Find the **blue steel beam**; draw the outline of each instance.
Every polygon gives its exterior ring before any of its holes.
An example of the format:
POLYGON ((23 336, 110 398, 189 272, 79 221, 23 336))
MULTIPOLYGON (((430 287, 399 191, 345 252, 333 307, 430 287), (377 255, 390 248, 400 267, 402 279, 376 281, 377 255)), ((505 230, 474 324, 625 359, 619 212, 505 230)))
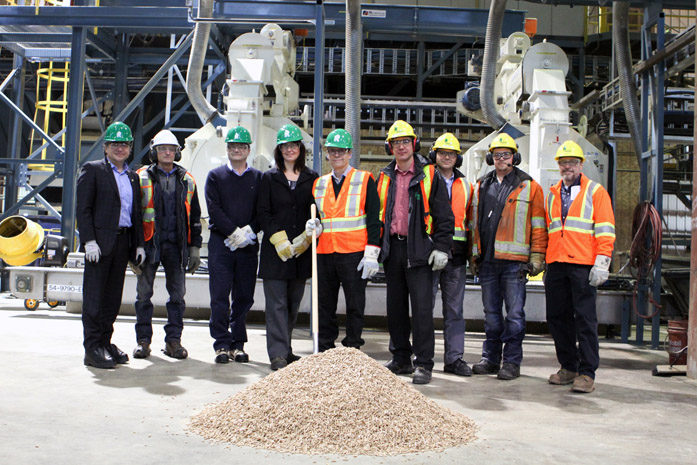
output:
MULTIPOLYGON (((14 104, 22 111, 25 79, 25 60, 20 55, 14 55, 14 68, 11 74, 14 78, 13 87, 12 91, 14 104)), ((15 112, 10 118, 10 127, 8 135, 8 155, 14 159, 19 159, 21 155, 22 126, 20 116, 15 112)), ((4 196, 4 208, 5 210, 13 204, 17 197, 18 190, 16 170, 13 168, 6 178, 4 196)), ((9 83, 10 75, 6 81, 9 83)), ((0 87, 0 94, 2 90, 0 87)))
POLYGON ((315 55, 314 92, 315 104, 313 110, 313 169, 318 173, 322 173, 322 161, 323 115, 324 103, 323 105, 324 89, 324 39, 325 11, 323 5, 322 0, 318 0, 315 9, 315 55))

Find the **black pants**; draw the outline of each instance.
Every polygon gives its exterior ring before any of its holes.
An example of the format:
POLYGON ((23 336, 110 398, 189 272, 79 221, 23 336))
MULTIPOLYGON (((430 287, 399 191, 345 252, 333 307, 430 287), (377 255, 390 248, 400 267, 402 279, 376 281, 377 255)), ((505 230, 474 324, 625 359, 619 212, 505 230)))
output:
POLYGON ((386 299, 388 326, 390 337, 390 350, 395 361, 402 364, 410 362, 412 352, 415 356, 414 364, 432 372, 435 341, 432 302, 433 304, 432 270, 429 265, 408 268, 407 253, 407 240, 390 240, 390 254, 384 265, 387 286, 386 299), (410 342, 410 332, 413 337, 413 348, 410 342), (408 313, 411 302, 411 321, 408 313))
POLYGON ((107 347, 111 344, 111 337, 113 333, 113 325, 120 309, 126 268, 129 258, 129 241, 128 234, 118 234, 114 247, 109 255, 102 255, 97 263, 86 262, 83 275, 83 297, 82 316, 84 340, 83 344, 86 350, 95 349, 100 346, 107 347))
POLYGON ((339 253, 323 254, 318 254, 318 283, 319 351, 325 351, 335 347, 335 341, 338 336, 339 330, 336 313, 339 288, 343 287, 346 304, 346 336, 342 341, 342 346, 360 348, 365 342, 361 337, 364 323, 365 295, 367 280, 361 279, 361 274, 357 268, 363 256, 363 252, 343 254, 339 253))
POLYGON ((556 262, 548 264, 545 277, 546 317, 549 328, 554 340, 557 358, 562 368, 593 378, 599 365, 599 346, 597 330, 596 296, 598 290, 589 284, 590 265, 582 265, 556 262))

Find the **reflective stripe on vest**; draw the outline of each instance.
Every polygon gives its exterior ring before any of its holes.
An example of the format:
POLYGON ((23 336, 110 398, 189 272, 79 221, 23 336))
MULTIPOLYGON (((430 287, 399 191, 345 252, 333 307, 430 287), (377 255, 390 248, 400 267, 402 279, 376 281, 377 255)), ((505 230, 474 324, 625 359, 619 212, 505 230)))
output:
POLYGON ((511 241, 496 240, 494 246, 495 253, 529 256, 530 248, 526 234, 528 213, 532 193, 531 182, 527 181, 522 189, 518 191, 517 200, 515 203, 514 220, 514 236, 511 241))
MULTIPOLYGON (((424 210, 424 221, 426 233, 431 235, 432 229, 432 219, 430 213, 430 198, 432 182, 435 171, 434 165, 427 165, 423 167, 424 177, 419 183, 420 187, 424 210)), ((377 188, 380 200, 380 208, 379 219, 384 225, 385 221, 387 199, 389 191, 389 187, 391 180, 388 176, 381 172, 379 176, 377 188)))
POLYGON ((454 180, 452 187, 452 194, 451 205, 455 219, 454 235, 453 240, 460 241, 467 241, 466 233, 468 228, 466 224, 465 224, 468 206, 469 206, 471 190, 471 184, 463 176, 454 180))
MULTIPOLYGON (((580 215, 579 217, 567 215, 565 222, 562 224, 561 216, 552 218, 552 207, 555 196, 552 194, 548 195, 547 204, 547 208, 549 219, 549 234, 557 233, 563 229, 567 231, 572 231, 577 233, 594 235, 596 227, 593 222, 593 214, 594 210, 592 201, 593 195, 600 186, 599 184, 591 180, 587 183, 585 191, 578 194, 582 196, 582 201, 580 215)), ((614 237, 614 225, 603 224, 599 225, 601 234, 611 233, 614 237)), ((559 214, 561 215, 561 207, 559 214)))

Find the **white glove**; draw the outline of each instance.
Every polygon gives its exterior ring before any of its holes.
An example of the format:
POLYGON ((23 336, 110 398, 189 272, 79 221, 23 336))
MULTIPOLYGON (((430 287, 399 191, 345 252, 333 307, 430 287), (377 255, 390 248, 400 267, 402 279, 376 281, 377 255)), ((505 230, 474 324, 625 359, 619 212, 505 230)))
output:
POLYGON ((224 241, 224 245, 234 252, 234 251, 238 248, 234 246, 232 242, 229 238, 226 238, 224 241))
POLYGON ((434 249, 431 253, 428 260, 428 264, 432 265, 432 270, 437 271, 442 270, 447 265, 448 259, 448 255, 441 251, 434 249))
POLYGON ((144 262, 146 257, 146 255, 145 251, 143 247, 138 247, 136 250, 136 264, 137 266, 141 266, 144 262))
POLYGON ((309 219, 306 223, 305 227, 305 231, 308 236, 312 236, 314 230, 318 231, 317 232, 317 238, 323 233, 323 228, 321 224, 321 220, 318 218, 313 219, 309 219))
POLYGON ((87 261, 96 263, 100 261, 99 260, 101 255, 101 251, 96 241, 97 240, 89 240, 85 245, 85 257, 87 261))
POLYGON ((379 270, 379 265, 377 260, 380 252, 380 248, 375 246, 367 245, 366 246, 364 251, 364 255, 359 264, 357 268, 358 271, 362 271, 361 279, 372 279, 379 270))
POLYGON ((611 261, 610 257, 601 255, 597 255, 596 257, 594 266, 591 269, 589 275, 589 282, 591 286, 596 287, 604 283, 608 279, 609 275, 609 268, 611 261))
POLYGON ((250 225, 247 225, 242 228, 236 228, 231 235, 228 236, 229 244, 227 242, 226 244, 232 251, 253 244, 256 239, 256 235, 253 231, 250 225))

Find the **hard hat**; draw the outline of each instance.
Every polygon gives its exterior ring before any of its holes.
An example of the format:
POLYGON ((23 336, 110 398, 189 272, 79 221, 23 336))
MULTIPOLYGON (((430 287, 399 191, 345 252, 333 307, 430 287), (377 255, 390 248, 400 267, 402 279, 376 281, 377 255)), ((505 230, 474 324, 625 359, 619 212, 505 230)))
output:
POLYGON ((491 142, 488 151, 492 153, 494 149, 499 148, 508 148, 515 152, 514 153, 518 151, 518 145, 511 136, 505 133, 499 133, 491 142))
POLYGON ((325 147, 332 147, 348 149, 352 149, 352 137, 350 133, 344 129, 335 129, 334 131, 330 132, 327 138, 325 143, 325 147))
POLYGON ((408 123, 402 120, 398 120, 389 128, 387 136, 386 141, 390 141, 393 139, 403 137, 410 137, 415 138, 417 137, 412 126, 408 123))
POLYGON ((436 140, 433 146, 433 150, 436 151, 440 149, 448 150, 452 150, 460 154, 461 150, 459 142, 457 138, 453 134, 449 133, 445 133, 436 140))
POLYGON ((175 146, 179 149, 179 143, 175 135, 170 131, 165 129, 157 133, 151 142, 151 147, 155 147, 161 145, 171 145, 175 146))
POLYGON ((242 126, 237 126, 237 127, 230 129, 227 134, 225 140, 226 143, 232 143, 230 142, 239 143, 251 144, 252 142, 250 132, 242 126))
POLYGON ((582 148, 575 142, 570 140, 566 140, 558 149, 555 158, 555 160, 565 157, 572 157, 579 158, 583 162, 585 161, 585 157, 582 148))
POLYGON ((130 129, 127 125, 122 122, 115 122, 108 126, 105 132, 104 141, 107 142, 132 142, 133 140, 132 134, 130 129))
POLYGON ((280 128, 277 134, 277 140, 276 144, 279 145, 289 142, 300 141, 302 140, 302 135, 300 129, 296 125, 292 124, 286 124, 280 128))

